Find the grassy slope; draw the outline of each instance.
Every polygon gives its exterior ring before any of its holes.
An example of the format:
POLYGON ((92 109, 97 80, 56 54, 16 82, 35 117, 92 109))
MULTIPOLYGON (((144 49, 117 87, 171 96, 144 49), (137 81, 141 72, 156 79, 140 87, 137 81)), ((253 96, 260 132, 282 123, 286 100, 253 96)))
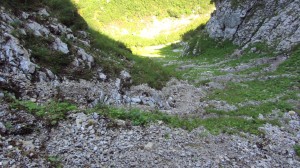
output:
POLYGON ((214 7, 210 2, 210 0, 153 0, 131 1, 127 0, 109 0, 111 1, 101 0, 79 1, 73 0, 82 16, 93 29, 97 31, 103 32, 117 40, 124 42, 128 46, 145 46, 161 44, 178 40, 183 33, 196 28, 200 24, 204 23, 210 18, 210 13, 214 7), (194 14, 203 14, 188 25, 184 25, 174 32, 162 34, 154 38, 156 39, 147 39, 139 37, 139 32, 153 22, 153 16, 159 20, 164 19, 162 18, 178 19, 184 16, 188 16, 194 14))
POLYGON ((237 106, 238 110, 228 111, 217 110, 214 106, 208 106, 203 114, 209 117, 206 119, 194 118, 179 118, 168 121, 170 125, 191 129, 201 125, 204 126, 213 133, 225 132, 234 133, 242 131, 259 134, 259 127, 266 123, 279 124, 278 119, 284 113, 292 110, 300 113, 298 105, 290 104, 291 100, 299 101, 299 90, 300 72, 299 68, 300 48, 296 47, 290 54, 292 55, 273 72, 266 72, 262 70, 271 64, 264 64, 235 72, 224 72, 221 68, 232 67, 251 62, 253 59, 266 58, 272 58, 277 56, 272 49, 261 43, 254 44, 252 47, 256 47, 260 54, 254 53, 248 50, 238 57, 232 58, 230 56, 238 47, 227 41, 216 41, 209 38, 199 28, 198 32, 191 32, 185 35, 186 38, 192 46, 196 43, 199 43, 197 50, 201 51, 197 54, 183 57, 179 53, 172 51, 175 49, 182 49, 181 45, 173 44, 153 51, 147 50, 139 50, 145 52, 144 55, 160 55, 165 57, 159 58, 152 58, 163 64, 174 63, 165 67, 175 72, 177 76, 182 79, 187 80, 192 84, 197 86, 204 87, 210 82, 214 81, 213 77, 232 75, 249 75, 256 72, 258 75, 253 77, 255 80, 247 80, 240 82, 225 81, 220 83, 224 86, 224 89, 212 89, 202 101, 208 101, 215 100, 224 101, 231 105, 237 106), (251 101, 260 103, 256 105, 252 105, 240 106, 239 104, 251 101), (190 68, 179 70, 177 69, 183 65, 194 65, 190 68), (259 119, 260 114, 267 118, 259 119), (290 76, 280 76, 287 73, 290 76), (261 76, 267 80, 260 80, 261 76), (268 78, 268 76, 273 76, 276 78, 268 78), (211 115, 215 117, 210 118, 211 115))

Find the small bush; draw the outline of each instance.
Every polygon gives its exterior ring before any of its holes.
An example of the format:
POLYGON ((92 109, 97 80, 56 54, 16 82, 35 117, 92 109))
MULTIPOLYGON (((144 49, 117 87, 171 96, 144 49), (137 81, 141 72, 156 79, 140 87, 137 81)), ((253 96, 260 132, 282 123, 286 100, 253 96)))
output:
POLYGON ((300 157, 300 145, 296 145, 295 144, 294 149, 296 153, 296 155, 300 157))
POLYGON ((55 125, 59 122, 58 121, 65 119, 66 116, 68 112, 78 109, 77 108, 76 106, 65 102, 61 102, 51 101, 41 105, 35 103, 30 101, 20 101, 15 99, 13 103, 12 103, 10 107, 13 109, 23 110, 27 111, 32 114, 43 120, 44 120, 50 125, 55 125))
POLYGON ((61 163, 61 159, 57 156, 48 156, 48 160, 51 164, 51 167, 60 168, 62 168, 63 167, 61 163))

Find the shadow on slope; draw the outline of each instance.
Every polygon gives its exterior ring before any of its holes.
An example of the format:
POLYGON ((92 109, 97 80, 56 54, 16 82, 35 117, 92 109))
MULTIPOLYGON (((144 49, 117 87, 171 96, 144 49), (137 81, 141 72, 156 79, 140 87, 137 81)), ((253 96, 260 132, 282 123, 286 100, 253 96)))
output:
POLYGON ((95 54, 97 63, 103 68, 104 72, 113 77, 119 76, 121 70, 126 69, 132 74, 134 85, 145 83, 150 84, 148 85, 157 89, 161 89, 170 78, 172 73, 168 71, 158 64, 154 62, 148 58, 141 57, 132 54, 131 50, 126 47, 123 43, 116 41, 105 35, 90 28, 84 19, 78 14, 76 6, 72 2, 71 0, 2 0, 0 4, 8 8, 12 9, 14 13, 18 14, 21 11, 36 11, 40 8, 47 6, 53 16, 58 18, 59 21, 69 27, 75 32, 81 30, 86 31, 90 34, 91 40, 91 46, 90 50, 101 50, 100 55, 98 51, 96 56, 95 54))

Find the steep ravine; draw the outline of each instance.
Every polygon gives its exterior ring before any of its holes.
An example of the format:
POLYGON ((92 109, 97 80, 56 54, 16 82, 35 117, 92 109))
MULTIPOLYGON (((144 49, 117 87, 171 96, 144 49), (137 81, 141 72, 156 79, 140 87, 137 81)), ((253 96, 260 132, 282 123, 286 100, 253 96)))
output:
MULTIPOLYGON (((174 51, 175 58, 157 60, 165 66, 173 66, 177 72, 183 73, 183 80, 172 79, 160 90, 154 89, 145 84, 132 87, 132 76, 125 68, 115 78, 102 70, 101 63, 96 61, 96 55, 104 54, 101 50, 92 48, 90 35, 84 31, 74 31, 61 23, 45 8, 30 12, 20 11, 16 13, 0 6, 0 163, 0 167, 132 167, 300 167, 300 161, 294 148, 300 141, 300 118, 297 112, 300 106, 300 97, 297 65, 293 66, 290 71, 281 72, 286 62, 297 62, 300 53, 287 51, 299 43, 298 30, 292 31, 285 36, 279 26, 268 30, 269 21, 264 21, 259 30, 253 31, 250 40, 244 31, 257 29, 257 25, 246 24, 246 21, 258 23, 265 9, 251 9, 257 1, 246 2, 240 7, 234 8, 228 0, 216 2, 217 10, 206 28, 211 36, 217 38, 229 38, 242 45, 249 44, 257 37, 270 44, 274 41, 280 42, 272 45, 282 52, 274 55, 268 55, 258 48, 239 50, 223 59, 216 58, 212 61, 204 59, 194 60, 179 59, 174 51), (195 118, 203 119, 203 123, 191 130, 171 127, 167 122, 156 121, 144 126, 134 126, 134 122, 127 119, 113 119, 98 113, 96 109, 87 109, 98 105, 128 108, 137 108, 154 113, 158 110, 191 121, 195 118), (48 121, 33 113, 35 106, 21 107, 13 100, 14 95, 17 98, 39 104, 52 100, 73 102, 79 109, 72 111, 68 111, 65 119, 52 125, 48 121), (260 107, 265 104, 280 102, 285 96, 293 106, 293 110, 276 106, 267 112, 256 115, 246 113, 236 114, 240 109, 260 107), (269 84, 257 93, 261 99, 255 101, 248 92, 255 83, 269 84), (258 130, 261 134, 251 134, 234 120, 241 121, 250 127, 260 123, 258 130), (246 99, 236 100, 240 93, 230 92, 231 87, 242 88, 250 97, 246 99), (246 17, 241 19, 230 16, 237 11, 246 11, 246 17), (278 93, 276 83, 284 85, 285 91, 278 93), (227 91, 232 98, 226 101, 221 99, 227 91), (225 128, 214 121, 225 122, 225 128), (270 124, 273 119, 281 125, 270 124), (226 124, 233 124, 233 128, 226 128, 226 124), (270 32, 272 35, 262 35, 262 32, 270 32), (257 11, 252 15, 248 14, 252 10, 257 11), (271 32, 277 32, 283 36, 278 36, 271 32), (269 89, 272 84, 275 91, 269 89), (279 81, 287 81, 291 85, 279 81), (270 95, 262 93, 269 91, 270 95), (90 77, 86 78, 87 73, 90 77)), ((279 1, 280 6, 273 6, 278 12, 278 18, 275 25, 292 26, 279 18, 284 18, 286 13, 292 17, 293 25, 299 25, 299 17, 296 13, 299 0, 292 1, 279 1)), ((260 2, 272 6, 274 2, 260 2)))

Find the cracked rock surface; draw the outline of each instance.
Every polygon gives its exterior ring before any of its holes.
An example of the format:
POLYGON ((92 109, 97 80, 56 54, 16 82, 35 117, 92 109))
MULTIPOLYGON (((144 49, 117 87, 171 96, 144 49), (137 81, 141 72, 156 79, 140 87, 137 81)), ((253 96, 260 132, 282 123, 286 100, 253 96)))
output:
POLYGON ((262 0, 254 0, 238 1, 236 5, 230 0, 217 1, 216 2, 216 9, 206 27, 210 37, 215 38, 229 39, 234 41, 236 44, 244 46, 245 45, 258 42, 267 42, 267 44, 274 47, 280 51, 289 50, 294 46, 298 44, 300 40, 300 20, 299 16, 300 8, 300 0, 282 0, 278 1, 262 0))

